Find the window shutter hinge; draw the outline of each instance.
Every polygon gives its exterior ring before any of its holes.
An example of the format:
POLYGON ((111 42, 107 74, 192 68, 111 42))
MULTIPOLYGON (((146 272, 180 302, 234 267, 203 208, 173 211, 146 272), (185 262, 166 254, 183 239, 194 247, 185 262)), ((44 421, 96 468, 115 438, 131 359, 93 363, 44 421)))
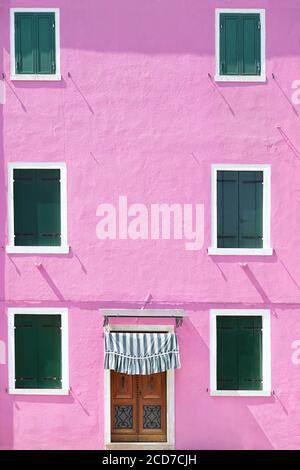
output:
POLYGON ((52 27, 54 30, 55 28, 55 22, 53 20, 52 27))
POLYGON ((260 31, 261 27, 261 22, 259 20, 258 24, 258 28, 260 31))

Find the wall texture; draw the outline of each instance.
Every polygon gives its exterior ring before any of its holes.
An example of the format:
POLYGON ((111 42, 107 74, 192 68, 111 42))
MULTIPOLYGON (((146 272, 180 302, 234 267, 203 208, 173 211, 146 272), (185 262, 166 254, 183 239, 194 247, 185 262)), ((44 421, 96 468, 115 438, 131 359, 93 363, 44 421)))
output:
POLYGON ((300 77, 300 8, 297 0, 222 0, 152 0, 98 0, 14 1, 2 0, 0 7, 0 62, 6 77, 1 84, 7 100, 0 110, 0 235, 1 239, 0 262, 0 448, 26 448, 98 449, 103 447, 104 421, 103 347, 101 307, 139 308, 150 291, 153 297, 151 308, 185 308, 189 316, 178 331, 182 356, 182 369, 176 372, 176 447, 182 449, 234 448, 239 449, 300 449, 300 366, 292 362, 292 343, 300 338, 300 236, 299 199, 300 183, 299 106, 292 103, 292 83, 300 77), (274 255, 266 257, 208 256, 207 249, 210 245, 210 180, 212 163, 263 163, 272 165, 272 214, 271 237, 274 255), (66 162, 68 174, 68 215, 70 255, 7 255, 3 248, 7 243, 7 162, 66 162), (71 394, 65 397, 11 396, 7 394, 7 306, 63 306, 69 308, 71 394), (209 308, 270 308, 272 315, 272 397, 210 397, 207 391, 209 387, 209 308), (129 203, 203 203, 205 208, 205 233, 203 249, 187 252, 181 240, 99 240, 96 235, 98 204, 105 202, 117 205, 119 195, 127 195, 129 203), (266 8, 267 42, 267 82, 259 84, 214 83, 207 74, 214 76, 214 11, 215 7, 266 8), (9 7, 59 7, 61 16, 61 58, 62 80, 58 82, 10 82, 9 7), (248 269, 240 268, 240 261, 248 261, 248 269), (42 262, 42 269, 35 268, 36 261, 42 262))

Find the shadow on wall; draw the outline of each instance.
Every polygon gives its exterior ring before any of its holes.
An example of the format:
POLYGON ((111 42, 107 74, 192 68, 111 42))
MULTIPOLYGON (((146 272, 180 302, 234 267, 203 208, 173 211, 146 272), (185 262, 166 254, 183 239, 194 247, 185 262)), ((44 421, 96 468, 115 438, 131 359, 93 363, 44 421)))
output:
MULTIPOLYGON (((132 0, 89 0, 85 2, 78 0, 57 0, 54 5, 60 8, 61 18, 61 48, 80 49, 103 52, 120 52, 150 54, 173 54, 214 55, 214 42, 215 8, 220 8, 220 2, 216 0, 154 0, 150 1, 132 0), (88 35, 86 28, 88 24, 88 35)), ((268 0, 263 3, 267 11, 272 9, 272 15, 267 16, 267 25, 272 20, 272 29, 268 28, 268 51, 271 56, 287 54, 287 42, 282 40, 285 34, 284 29, 288 33, 291 40, 288 45, 290 54, 299 55, 299 29, 297 25, 297 20, 300 24, 300 12, 293 4, 289 6, 285 0, 268 0), (290 24, 291 14, 294 19, 294 27, 291 31, 290 24)), ((233 8, 247 8, 244 3, 237 0, 232 0, 229 5, 222 5, 233 8)), ((11 6, 10 0, 3 0, 2 5, 6 17, 11 6)), ((6 33, 7 43, 5 47, 9 51, 8 36, 6 33)), ((34 6, 40 5, 40 2, 33 2, 34 6)), ((53 5, 49 1, 47 6, 53 5)))
POLYGON ((211 397, 209 393, 210 365, 209 347, 202 339, 197 328, 189 319, 185 319, 183 328, 178 330, 181 352, 181 360, 182 368, 176 372, 176 425, 178 438, 176 444, 179 449, 229 450, 227 449, 242 450, 248 449, 255 450, 271 450, 273 447, 266 432, 255 418, 251 410, 256 407, 269 405, 275 402, 275 397, 211 397), (191 436, 190 429, 194 430, 191 436))

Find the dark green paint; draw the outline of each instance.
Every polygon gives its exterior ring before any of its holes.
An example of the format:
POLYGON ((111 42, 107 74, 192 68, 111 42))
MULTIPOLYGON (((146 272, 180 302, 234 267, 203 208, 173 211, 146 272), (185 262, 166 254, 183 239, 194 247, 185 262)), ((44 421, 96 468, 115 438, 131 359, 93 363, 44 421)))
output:
POLYGON ((16 74, 55 74, 56 70, 55 45, 55 13, 15 13, 15 44, 16 74))

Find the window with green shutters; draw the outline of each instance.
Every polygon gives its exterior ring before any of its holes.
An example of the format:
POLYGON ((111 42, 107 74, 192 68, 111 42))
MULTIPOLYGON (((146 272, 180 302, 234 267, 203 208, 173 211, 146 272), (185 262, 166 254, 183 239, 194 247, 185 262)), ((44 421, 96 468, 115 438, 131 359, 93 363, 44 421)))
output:
POLYGON ((262 390, 263 386, 262 367, 262 316, 217 316, 217 390, 245 390, 249 391, 254 390, 262 390))
POLYGON ((61 325, 61 315, 15 314, 14 319, 15 351, 15 389, 62 389, 62 348, 61 325))
POLYGON ((13 176, 14 223, 14 246, 61 246, 61 194, 60 169, 13 169, 13 176))
POLYGON ((219 69, 218 73, 222 76, 260 76, 262 72, 262 68, 261 45, 262 41, 261 32, 261 15, 258 13, 220 13, 219 20, 219 69))
POLYGON ((263 171, 228 171, 217 171, 217 248, 263 248, 263 242, 263 171))
POLYGON ((15 50, 15 74, 28 74, 55 75, 57 70, 56 57, 56 36, 55 32, 56 26, 54 12, 14 12, 15 50))

